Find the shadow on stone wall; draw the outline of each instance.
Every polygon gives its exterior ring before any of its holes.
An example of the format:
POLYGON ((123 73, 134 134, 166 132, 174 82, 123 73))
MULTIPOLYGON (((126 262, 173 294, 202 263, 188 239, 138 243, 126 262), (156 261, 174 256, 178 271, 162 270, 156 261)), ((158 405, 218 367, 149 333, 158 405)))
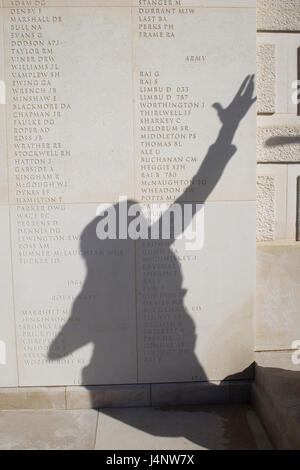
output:
POLYGON ((269 138, 266 142, 266 146, 271 147, 276 146, 280 146, 298 143, 300 143, 300 136, 276 136, 269 138))
MULTIPOLYGON (((123 240, 119 238, 115 240, 100 240, 96 234, 96 227, 103 214, 90 222, 81 233, 80 248, 86 264, 87 274, 81 291, 72 306, 70 317, 50 346, 47 357, 53 361, 59 360, 87 344, 92 342, 94 346, 93 354, 89 365, 82 370, 82 383, 87 386, 99 383, 118 383, 118 378, 127 365, 122 362, 128 360, 128 350, 131 346, 126 335, 126 302, 128 298, 127 284, 135 281, 120 263, 120 256, 111 257, 110 266, 103 265, 102 258, 96 255, 99 251, 112 250, 116 247, 124 253, 132 249, 133 240, 123 240), (89 303, 88 309, 83 299, 90 296, 97 291, 97 298, 89 303), (105 375, 110 376, 115 374, 117 380, 107 382, 105 375), (110 274, 117 273, 115 277, 110 274)), ((171 344, 166 343, 160 350, 161 361, 166 361, 170 370, 176 371, 179 378, 185 376, 187 367, 201 381, 207 381, 206 374, 194 352, 196 338, 194 322, 185 309, 184 298, 186 291, 182 287, 182 275, 179 262, 174 253, 170 248, 174 240, 171 229, 171 236, 169 240, 151 240, 153 253, 164 253, 168 260, 168 265, 172 267, 170 275, 162 273, 157 282, 158 310, 164 311, 166 298, 176 298, 176 307, 173 314, 176 318, 176 328, 173 327, 171 344)), ((229 106, 224 109, 218 102, 213 105, 217 112, 222 125, 216 140, 210 147, 195 177, 207 179, 207 183, 201 194, 201 202, 204 203, 220 179, 227 164, 238 149, 232 144, 236 131, 242 120, 256 99, 253 95, 254 89, 254 76, 247 76, 229 106)), ((174 203, 183 204, 188 188, 174 203)), ((117 215, 122 208, 121 203, 114 206, 117 215)), ((136 201, 127 201, 128 207, 134 205, 136 201)), ((135 375, 137 370, 136 360, 133 356, 135 375)), ((127 224, 133 219, 128 216, 127 224)), ((156 222, 161 228, 161 220, 156 222)), ((236 377, 232 376, 227 380, 232 380, 236 377)), ((172 212, 172 206, 167 210, 172 212)))

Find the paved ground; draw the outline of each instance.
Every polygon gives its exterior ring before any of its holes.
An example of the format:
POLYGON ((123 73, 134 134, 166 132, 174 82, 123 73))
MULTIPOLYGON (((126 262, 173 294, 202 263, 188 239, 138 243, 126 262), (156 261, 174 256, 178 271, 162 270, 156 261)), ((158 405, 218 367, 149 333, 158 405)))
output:
POLYGON ((243 405, 184 407, 168 409, 138 408, 122 408, 95 410, 75 410, 70 411, 50 410, 24 410, 0 411, 0 450, 17 449, 69 449, 142 450, 183 450, 206 449, 272 449, 271 445, 266 434, 254 412, 249 406, 243 405))

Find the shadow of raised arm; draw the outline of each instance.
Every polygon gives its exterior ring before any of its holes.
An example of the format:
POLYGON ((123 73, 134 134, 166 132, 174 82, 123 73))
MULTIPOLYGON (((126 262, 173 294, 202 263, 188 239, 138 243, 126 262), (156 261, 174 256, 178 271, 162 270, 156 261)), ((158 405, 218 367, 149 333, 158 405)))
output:
MULTIPOLYGON (((205 186, 203 186, 200 203, 204 203, 211 193, 218 182, 227 164, 237 149, 232 143, 236 131, 241 121, 256 100, 256 97, 253 97, 254 87, 254 75, 248 75, 242 83, 237 93, 230 104, 224 109, 220 103, 214 103, 212 106, 216 109, 222 125, 216 140, 209 148, 207 153, 197 173, 194 175, 193 180, 206 180, 205 186)), ((193 190, 193 181, 162 216, 167 217, 174 209, 174 205, 185 202, 185 195, 189 193, 193 190)), ((189 219, 184 221, 186 225, 190 223, 189 219)), ((161 219, 155 223, 161 225, 161 219)), ((174 240, 171 236, 170 243, 174 240)), ((193 212, 192 218, 195 214, 193 212)))
MULTIPOLYGON (((234 98, 227 108, 223 108, 220 103, 214 103, 212 106, 216 109, 222 125, 216 140, 210 147, 197 173, 194 177, 196 179, 205 179, 207 180, 201 202, 205 202, 208 197, 218 182, 227 164, 237 149, 232 143, 236 131, 241 121, 257 98, 253 97, 254 87, 254 75, 250 75, 246 77, 234 98)), ((189 186, 180 197, 174 202, 183 202, 185 193, 189 191, 189 186)))

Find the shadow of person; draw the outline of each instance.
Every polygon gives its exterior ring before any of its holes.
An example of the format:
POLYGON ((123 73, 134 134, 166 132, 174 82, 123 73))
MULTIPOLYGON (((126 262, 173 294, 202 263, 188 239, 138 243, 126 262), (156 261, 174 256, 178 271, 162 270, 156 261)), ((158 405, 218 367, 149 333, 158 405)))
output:
MULTIPOLYGON (((48 359, 56 361, 70 354, 89 343, 93 343, 94 349, 89 365, 82 370, 82 384, 87 386, 99 384, 117 384, 142 382, 142 367, 147 367, 157 377, 156 381, 163 381, 163 375, 160 371, 168 370, 168 381, 184 380, 191 375, 204 382, 208 379, 194 351, 196 338, 194 322, 185 309, 184 302, 186 290, 182 288, 182 274, 179 261, 171 247, 176 237, 174 225, 174 207, 184 203, 188 189, 150 226, 144 217, 142 209, 136 201, 127 201, 126 230, 133 221, 137 231, 147 226, 148 238, 153 229, 160 235, 155 239, 123 239, 120 235, 120 213, 124 213, 122 202, 108 208, 90 222, 83 230, 80 240, 80 250, 86 264, 86 276, 81 291, 72 305, 71 315, 50 346, 48 352, 48 359), (111 237, 107 226, 107 238, 99 239, 99 224, 113 214, 116 224, 111 237), (145 272, 152 271, 151 277, 136 276, 139 270, 135 263, 139 250, 147 250, 147 260, 141 269, 145 272), (170 234, 168 239, 163 238, 162 229, 163 217, 170 220, 170 234), (136 340, 140 341, 139 335, 143 336, 141 357, 136 357, 136 340), (142 325, 144 330, 136 331, 137 325, 142 325), (136 282, 138 286, 136 299, 134 294, 136 282)), ((234 98, 227 108, 223 108, 218 102, 214 104, 222 125, 216 140, 210 147, 195 177, 205 179, 207 183, 202 189, 200 200, 203 204, 221 177, 226 165, 237 150, 232 143, 236 131, 241 121, 257 98, 253 97, 254 87, 254 75, 246 77, 234 98)), ((194 205, 195 210, 191 212, 190 219, 194 217, 198 207, 194 205)), ((187 218, 181 230, 192 221, 187 218)))

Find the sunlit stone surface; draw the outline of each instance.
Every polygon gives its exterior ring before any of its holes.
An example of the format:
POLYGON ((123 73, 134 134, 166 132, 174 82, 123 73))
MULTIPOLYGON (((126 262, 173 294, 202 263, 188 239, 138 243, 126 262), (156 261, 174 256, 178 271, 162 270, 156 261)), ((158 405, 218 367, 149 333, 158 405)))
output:
POLYGON ((255 94, 251 79, 237 92, 247 76, 255 73, 255 2, 251 0, 171 0, 162 5, 154 1, 54 0, 19 2, 5 0, 1 10, 4 29, 1 33, 1 78, 6 82, 6 104, 0 104, 0 193, 3 261, 0 267, 2 300, 0 340, 7 343, 8 363, 0 366, 0 386, 123 384, 231 379, 253 362, 253 308, 255 259, 255 94), (123 207, 120 197, 127 198, 129 207, 136 203, 181 203, 204 204, 201 221, 196 233, 204 237, 200 247, 190 250, 184 239, 155 240, 99 239, 96 232, 101 216, 100 204, 107 203, 118 216, 123 207))

